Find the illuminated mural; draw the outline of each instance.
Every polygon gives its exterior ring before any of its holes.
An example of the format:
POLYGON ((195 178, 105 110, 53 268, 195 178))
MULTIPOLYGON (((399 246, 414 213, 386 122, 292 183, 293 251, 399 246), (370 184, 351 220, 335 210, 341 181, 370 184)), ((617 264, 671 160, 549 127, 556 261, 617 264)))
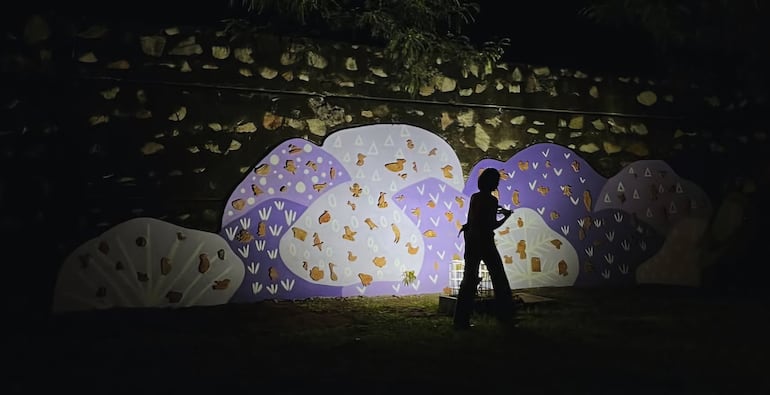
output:
MULTIPOLYGON (((537 286, 572 285, 637 284, 636 269, 647 264, 659 252, 670 231, 684 219, 709 218, 712 210, 705 193, 695 185, 681 178, 664 162, 647 160, 634 162, 609 179, 603 178, 572 150, 556 144, 545 143, 530 146, 518 152, 506 162, 485 159, 476 164, 469 175, 464 193, 474 193, 478 176, 484 168, 493 167, 501 170, 502 179, 499 188, 499 203, 515 212, 498 231, 496 238, 512 288, 523 288, 537 286)), ((644 282, 677 283, 663 272, 679 269, 686 254, 677 251, 676 258, 656 256, 654 261, 665 261, 664 266, 647 275, 644 282)), ((692 282, 681 280, 688 285, 692 282)))
POLYGON ((314 296, 409 294, 440 291, 448 282, 447 262, 462 254, 463 246, 455 239, 458 228, 465 220, 463 176, 459 160, 451 147, 437 135, 412 126, 390 124, 352 128, 334 133, 320 147, 301 139, 289 139, 266 155, 239 186, 229 200, 222 224, 222 233, 247 263, 247 277, 233 299, 239 301, 272 298, 302 298, 314 296))
POLYGON ((220 233, 214 234, 182 228, 152 218, 138 218, 119 225, 77 249, 64 264, 56 287, 55 310, 143 306, 182 306, 314 297, 400 295, 449 292, 449 263, 463 257, 464 245, 457 232, 467 218, 467 200, 476 189, 477 177, 485 167, 499 168, 502 178, 498 192, 500 203, 515 212, 497 232, 496 239, 512 289, 552 286, 658 283, 697 285, 698 269, 687 250, 700 239, 711 215, 711 205, 701 189, 680 177, 664 162, 648 160, 631 163, 614 176, 605 180, 571 149, 552 143, 535 144, 520 151, 504 162, 486 158, 475 164, 466 178, 454 150, 439 136, 414 126, 389 124, 351 128, 332 133, 321 146, 294 137, 281 143, 260 159, 227 199, 220 233))

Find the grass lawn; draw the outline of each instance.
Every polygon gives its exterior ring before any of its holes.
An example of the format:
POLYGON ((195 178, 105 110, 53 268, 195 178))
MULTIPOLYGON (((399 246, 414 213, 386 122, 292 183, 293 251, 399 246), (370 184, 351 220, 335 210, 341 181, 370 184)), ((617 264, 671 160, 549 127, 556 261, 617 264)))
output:
POLYGON ((439 296, 314 299, 299 301, 276 301, 170 310, 158 309, 110 310, 53 317, 45 327, 9 339, 10 393, 118 393, 165 394, 246 392, 256 394, 325 393, 452 394, 461 392, 527 394, 757 394, 770 392, 767 375, 770 327, 766 299, 748 296, 708 294, 696 289, 642 286, 634 288, 538 288, 519 291, 555 299, 548 302, 525 304, 517 313, 517 326, 500 326, 489 315, 474 315, 475 327, 465 333, 452 331, 450 317, 438 311, 439 296))

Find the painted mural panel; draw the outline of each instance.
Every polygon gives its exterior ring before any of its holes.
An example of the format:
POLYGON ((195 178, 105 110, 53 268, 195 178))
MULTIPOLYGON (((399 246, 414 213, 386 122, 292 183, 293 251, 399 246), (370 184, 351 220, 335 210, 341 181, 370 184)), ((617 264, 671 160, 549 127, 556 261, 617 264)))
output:
POLYGON ((665 241, 655 255, 640 265, 635 273, 637 283, 646 283, 697 286, 700 284, 700 265, 698 252, 701 236, 706 232, 713 209, 705 192, 693 183, 680 177, 663 161, 641 160, 628 165, 607 181, 599 196, 597 207, 620 209, 630 214, 635 218, 648 224, 665 237, 665 241))
POLYGON ((553 286, 653 283, 697 285, 699 270, 692 252, 711 216, 711 204, 701 189, 678 176, 666 163, 652 160, 633 162, 607 180, 570 149, 550 142, 526 147, 504 162, 491 159, 479 160, 466 177, 454 151, 444 140, 429 131, 408 125, 388 124, 352 128, 334 132, 319 146, 299 138, 287 139, 258 160, 226 201, 219 234, 186 229, 153 218, 138 218, 126 222, 83 244, 63 264, 56 287, 55 311, 118 307, 171 307, 314 297, 399 295, 449 292, 449 264, 462 258, 465 247, 458 231, 467 218, 467 200, 476 189, 480 171, 492 166, 502 173, 498 196, 501 205, 515 212, 496 233, 496 239, 512 289, 553 286))
MULTIPOLYGON (((574 279, 571 285, 636 284, 635 270, 660 251, 667 234, 667 229, 680 219, 692 216, 703 218, 711 215, 710 205, 703 191, 693 184, 677 176, 669 166, 660 161, 639 161, 629 165, 611 179, 603 178, 572 150, 555 144, 545 143, 526 147, 504 162, 488 159, 481 160, 470 172, 464 192, 468 194, 474 192, 479 173, 486 167, 500 168, 502 179, 499 190, 500 204, 515 211, 498 233, 498 247, 504 260, 511 285, 515 288, 530 286, 515 279, 523 273, 559 274, 561 281, 549 280, 547 285, 559 285, 574 279), (522 209, 534 210, 546 226, 566 240, 566 247, 578 252, 560 259, 556 268, 543 269, 543 256, 531 256, 528 249, 538 241, 522 235, 503 235, 508 229, 525 229, 532 225, 521 215, 522 209), (651 213, 665 213, 676 207, 682 207, 675 215, 651 215, 651 213)), ((656 261, 665 261, 670 265, 679 265, 674 259, 658 257, 656 261)))
POLYGON ((408 294, 442 291, 448 280, 447 262, 462 253, 462 246, 450 237, 465 220, 466 214, 462 205, 466 198, 460 191, 463 181, 459 158, 445 141, 429 131, 406 125, 378 125, 342 130, 330 136, 320 147, 301 139, 290 139, 276 147, 259 162, 231 196, 228 209, 224 214, 222 234, 247 263, 246 280, 236 294, 235 301, 261 300, 267 298, 303 298, 317 296, 408 294))
POLYGON ((653 227, 661 234, 668 234, 672 226, 684 218, 694 218, 709 219, 712 214, 712 207, 706 194, 695 184, 679 177, 667 164, 661 161, 647 160, 641 160, 628 165, 607 181, 598 195, 597 210, 608 208, 620 209, 633 215, 653 227))
POLYGON ((216 234, 180 227, 154 218, 135 218, 118 225, 80 246, 68 256, 61 267, 54 292, 53 311, 57 312, 125 307, 182 307, 198 305, 215 305, 227 303, 242 281, 244 274, 244 264, 222 237, 216 234))
POLYGON ((659 284, 693 286, 699 286, 701 282, 701 271, 709 262, 696 252, 702 250, 701 240, 708 227, 708 220, 701 218, 695 217, 691 218, 683 218, 672 224, 665 241, 656 255, 641 264, 636 271, 636 284, 659 284))

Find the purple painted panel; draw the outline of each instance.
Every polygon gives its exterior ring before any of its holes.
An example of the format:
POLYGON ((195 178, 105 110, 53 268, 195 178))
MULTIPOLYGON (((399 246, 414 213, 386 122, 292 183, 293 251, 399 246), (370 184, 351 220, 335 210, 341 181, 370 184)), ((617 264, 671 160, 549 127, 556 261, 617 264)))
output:
POLYGON ((235 189, 228 200, 222 220, 223 228, 247 213, 264 201, 277 198, 293 201, 303 205, 308 205, 326 189, 352 179, 341 163, 329 153, 304 139, 294 138, 286 141, 274 149, 261 160, 235 189))
POLYGON ((601 285, 606 283, 630 285, 636 283, 634 274, 637 267, 659 251, 665 238, 648 224, 637 220, 629 213, 613 209, 607 209, 595 212, 590 216, 582 220, 578 234, 578 240, 570 240, 578 248, 581 270, 575 285, 601 285))
MULTIPOLYGON (((577 253, 576 262, 565 259, 562 268, 579 268, 579 274, 574 281, 574 285, 591 285, 603 283, 634 283, 634 269, 659 250, 664 238, 646 223, 637 219, 632 213, 619 210, 596 210, 606 181, 574 152, 565 147, 545 142, 528 147, 517 153, 505 162, 488 159, 480 161, 469 175, 465 190, 468 195, 476 190, 478 175, 486 166, 501 169, 502 177, 499 189, 500 204, 511 209, 527 208, 536 211, 553 231, 564 237, 577 253)), ((532 272, 540 263, 530 261, 527 268, 521 270, 532 272)), ((521 247, 517 245, 512 251, 501 250, 501 254, 512 256, 521 247)), ((509 278, 514 287, 523 285, 509 278)), ((525 240, 522 245, 531 244, 531 241, 525 240)))
POLYGON ((614 176, 608 180, 598 196, 597 209, 608 208, 616 208, 632 214, 640 220, 649 224, 662 234, 667 234, 672 225, 682 219, 687 217, 704 218, 709 218, 713 212, 709 200, 704 191, 694 184, 680 177, 664 162, 655 160, 643 160, 629 164, 614 176))

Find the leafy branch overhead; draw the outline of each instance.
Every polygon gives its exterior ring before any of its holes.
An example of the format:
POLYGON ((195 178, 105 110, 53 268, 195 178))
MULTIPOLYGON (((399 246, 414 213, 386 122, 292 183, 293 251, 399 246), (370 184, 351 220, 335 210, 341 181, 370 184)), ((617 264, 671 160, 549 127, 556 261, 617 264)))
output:
POLYGON ((504 55, 504 48, 511 43, 507 38, 477 44, 464 34, 464 28, 475 23, 481 7, 476 3, 457 0, 254 0, 230 0, 230 7, 244 9, 253 20, 263 18, 269 22, 274 16, 284 23, 292 23, 299 27, 315 26, 331 33, 344 34, 352 38, 361 37, 361 41, 369 42, 383 46, 383 59, 387 62, 395 81, 406 91, 413 95, 424 85, 430 85, 438 73, 437 64, 449 64, 457 66, 462 72, 468 72, 474 65, 483 72, 490 72, 495 63, 504 55))

